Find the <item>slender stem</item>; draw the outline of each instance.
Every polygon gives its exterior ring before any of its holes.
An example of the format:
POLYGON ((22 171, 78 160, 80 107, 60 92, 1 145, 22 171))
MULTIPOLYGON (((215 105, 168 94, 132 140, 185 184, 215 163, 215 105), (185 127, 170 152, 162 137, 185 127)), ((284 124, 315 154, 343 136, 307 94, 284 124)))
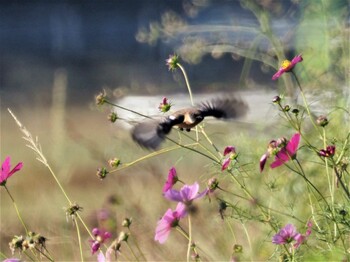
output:
POLYGON ((192 244, 192 236, 191 221, 191 216, 189 213, 188 218, 188 229, 189 227, 188 234, 188 241, 187 256, 187 262, 191 261, 190 260, 190 252, 192 244))
POLYGON ((140 261, 139 260, 138 258, 129 244, 127 240, 126 243, 128 247, 128 248, 136 260, 136 261, 140 261))
MULTIPOLYGON (((253 248, 252 246, 250 237, 246 227, 244 223, 242 221, 241 224, 242 226, 248 241, 249 247, 251 251, 251 252, 253 256, 253 248)), ((254 261, 252 257, 251 255, 251 261, 254 261)))
POLYGON ((82 246, 80 233, 79 226, 75 218, 74 221, 77 232, 78 241, 80 253, 81 261, 83 262, 84 260, 82 246))
POLYGON ((27 235, 28 233, 28 229, 21 216, 19 210, 15 201, 11 194, 6 185, 4 185, 5 188, 7 192, 11 199, 15 209, 18 217, 26 232, 27 235))
POLYGON ((308 104, 304 93, 298 78, 292 69, 291 72, 293 75, 295 79, 300 90, 305 107, 310 118, 310 120, 316 130, 319 132, 320 136, 322 136, 322 135, 318 127, 317 127, 312 115, 308 104))
MULTIPOLYGON (((191 104, 193 107, 194 105, 194 104, 192 92, 190 84, 188 78, 187 74, 183 66, 179 63, 177 63, 177 65, 180 69, 184 77, 187 88, 189 93, 191 104)), ((195 127, 196 133, 196 139, 198 142, 199 137, 198 136, 198 128, 197 126, 195 127)))

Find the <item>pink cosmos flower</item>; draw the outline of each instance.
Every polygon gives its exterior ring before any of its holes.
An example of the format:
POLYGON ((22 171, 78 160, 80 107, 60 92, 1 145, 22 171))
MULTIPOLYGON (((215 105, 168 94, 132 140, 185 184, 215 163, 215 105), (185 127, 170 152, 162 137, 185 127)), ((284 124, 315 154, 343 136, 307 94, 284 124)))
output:
POLYGON ((94 234, 95 239, 90 240, 91 244, 91 250, 92 254, 96 253, 99 249, 101 244, 105 242, 105 240, 106 240, 112 237, 111 233, 107 232, 108 231, 101 230, 97 228, 94 228, 92 231, 93 236, 94 234))
POLYGON ((307 226, 309 227, 304 235, 297 232, 295 226, 291 224, 288 224, 283 228, 275 235, 274 235, 272 239, 272 243, 279 245, 287 244, 292 243, 294 240, 295 242, 293 246, 295 247, 293 248, 298 248, 301 244, 305 242, 308 237, 311 233, 312 222, 308 222, 307 226))
POLYGON ((277 140, 271 140, 268 145, 268 148, 266 152, 260 159, 260 172, 262 172, 266 163, 267 159, 272 155, 276 154, 276 153, 279 149, 280 148, 285 146, 287 142, 287 139, 283 138, 281 138, 277 140))
POLYGON ((236 150, 235 152, 235 147, 231 146, 227 146, 224 150, 224 151, 223 155, 226 156, 229 154, 229 156, 223 161, 221 169, 223 171, 227 169, 231 161, 236 157, 237 157, 236 150))
POLYGON ((5 185, 8 178, 14 174, 14 173, 18 171, 23 167, 23 163, 22 162, 18 163, 11 171, 11 163, 10 165, 11 158, 8 156, 3 163, 1 167, 0 180, 0 185, 5 185))
POLYGON ((292 159, 295 159, 296 155, 296 154, 300 140, 300 135, 299 133, 295 133, 289 141, 287 145, 284 147, 276 154, 274 162, 270 165, 271 168, 275 168, 282 165, 292 159))
POLYGON ((302 61, 303 61, 302 55, 300 54, 292 59, 292 61, 286 60, 283 61, 281 65, 281 66, 277 72, 273 75, 272 80, 275 80, 279 78, 282 74, 286 72, 290 72, 294 67, 296 64, 302 61))
POLYGON ((165 213, 163 217, 159 220, 157 224, 155 236, 155 240, 162 244, 166 241, 169 235, 172 228, 178 226, 178 224, 181 218, 185 217, 187 213, 186 211, 186 207, 183 203, 179 202, 176 207, 175 211, 173 211, 169 208, 165 213))
POLYGON ((167 191, 172 188, 175 183, 179 180, 177 175, 176 170, 173 166, 169 171, 167 180, 163 188, 163 193, 167 191))
POLYGON ((277 234, 273 236, 272 241, 272 243, 279 245, 286 244, 290 243, 295 240, 294 238, 296 237, 298 233, 297 232, 295 226, 291 224, 287 224, 285 227, 280 230, 277 234))
POLYGON ((193 200, 200 198, 206 195, 208 191, 208 189, 204 190, 202 193, 198 193, 199 189, 199 185, 196 181, 193 185, 184 185, 180 190, 180 191, 174 189, 170 189, 164 193, 164 197, 170 200, 184 203, 185 205, 189 205, 191 204, 193 200))

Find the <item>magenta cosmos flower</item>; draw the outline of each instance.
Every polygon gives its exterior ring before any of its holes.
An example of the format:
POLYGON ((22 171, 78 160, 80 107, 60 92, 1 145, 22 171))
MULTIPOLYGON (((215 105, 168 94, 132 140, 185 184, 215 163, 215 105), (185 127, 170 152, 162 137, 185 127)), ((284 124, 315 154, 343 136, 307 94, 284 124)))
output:
POLYGON ((236 152, 235 147, 231 146, 227 146, 224 150, 224 151, 223 155, 225 156, 230 155, 223 161, 221 169, 223 171, 228 168, 229 165, 231 161, 237 157, 237 156, 236 152))
POLYGON ((296 154, 300 140, 300 135, 299 133, 295 133, 289 141, 287 145, 284 147, 276 154, 274 162, 270 165, 271 168, 275 168, 282 165, 292 159, 295 159, 296 155, 296 154))
POLYGON ((172 188, 174 184, 178 181, 179 181, 176 170, 173 166, 169 171, 167 180, 163 188, 163 193, 167 191, 172 188))
POLYGON ((298 147, 300 140, 300 134, 296 132, 288 142, 285 138, 278 139, 277 141, 275 140, 270 141, 267 152, 260 158, 260 171, 262 172, 266 163, 267 159, 272 155, 275 155, 275 159, 274 161, 270 166, 271 168, 275 168, 281 165, 282 165, 292 159, 295 159, 298 147))
POLYGON ((185 217, 187 213, 186 211, 186 207, 183 203, 179 202, 177 205, 176 209, 173 211, 169 208, 165 213, 163 217, 158 221, 156 229, 155 240, 162 244, 166 241, 170 233, 171 229, 177 226, 181 218, 185 217))
POLYGON ((196 181, 193 185, 184 185, 180 190, 180 191, 174 189, 170 189, 164 193, 164 197, 170 200, 184 203, 185 205, 189 205, 191 204, 193 200, 200 198, 207 194, 208 190, 207 189, 202 192, 203 193, 198 193, 199 189, 199 185, 196 181))
POLYGON ((281 65, 281 66, 277 72, 273 75, 272 80, 276 80, 277 79, 283 74, 286 72, 290 72, 294 67, 296 64, 302 61, 303 61, 302 55, 300 54, 292 59, 292 61, 286 60, 283 61, 281 65))
POLYGON ((108 231, 101 230, 97 228, 95 228, 92 230, 92 234, 93 234, 95 238, 96 239, 90 240, 91 244, 91 250, 92 254, 96 253, 99 249, 101 244, 103 243, 112 236, 111 233, 107 232, 108 231))
POLYGON ((1 168, 0 179, 0 185, 5 185, 8 178, 14 174, 14 173, 18 171, 23 167, 23 163, 22 162, 18 163, 11 171, 11 163, 10 165, 11 158, 8 156, 3 163, 1 168))
POLYGON ((319 155, 323 157, 330 157, 334 156, 336 147, 333 145, 329 146, 327 146, 326 149, 322 149, 319 151, 319 155))

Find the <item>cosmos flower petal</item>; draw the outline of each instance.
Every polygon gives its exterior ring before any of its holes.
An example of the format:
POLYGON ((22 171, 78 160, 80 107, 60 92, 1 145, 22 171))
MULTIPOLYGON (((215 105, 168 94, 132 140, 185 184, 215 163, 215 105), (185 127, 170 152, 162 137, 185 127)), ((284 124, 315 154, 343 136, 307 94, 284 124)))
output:
POLYGON ((231 161, 231 159, 230 158, 226 158, 223 162, 221 169, 223 171, 227 169, 231 161))
POLYGON ((273 75, 272 80, 275 80, 279 78, 285 71, 285 69, 281 68, 273 75))
POLYGON ((168 199, 169 200, 175 201, 179 202, 182 201, 182 197, 180 193, 181 192, 173 189, 169 189, 168 191, 164 192, 164 197, 168 199))
POLYGON ((298 147, 300 140, 300 135, 299 133, 295 133, 292 137, 288 143, 286 147, 287 152, 289 152, 290 156, 294 156, 298 148, 298 147))
POLYGON ((303 61, 302 55, 300 55, 302 54, 298 55, 292 59, 291 63, 293 67, 298 63, 303 61))
POLYGON ((235 147, 231 146, 227 146, 224 150, 223 156, 224 155, 225 156, 230 153, 233 152, 235 152, 235 147))

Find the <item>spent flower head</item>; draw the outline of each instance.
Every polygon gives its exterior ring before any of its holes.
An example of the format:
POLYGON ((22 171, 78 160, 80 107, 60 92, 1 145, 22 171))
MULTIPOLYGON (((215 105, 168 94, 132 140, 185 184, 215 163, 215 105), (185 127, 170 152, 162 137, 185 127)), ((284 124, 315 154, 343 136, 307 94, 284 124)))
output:
POLYGON ((107 117, 109 121, 113 123, 116 122, 117 118, 118 120, 118 116, 116 112, 112 112, 107 116, 109 117, 107 117))
POLYGON ((106 177, 109 172, 105 167, 101 167, 103 168, 98 168, 97 171, 96 175, 102 180, 106 178, 106 177))
POLYGON ((163 193, 167 191, 172 188, 174 184, 176 184, 177 181, 179 181, 175 167, 172 167, 169 171, 168 175, 167 180, 163 188, 163 193))
POLYGON ((5 185, 8 178, 18 171, 23 167, 23 163, 21 162, 19 162, 11 171, 11 166, 10 161, 11 163, 11 159, 8 155, 3 163, 2 162, 0 177, 0 185, 3 186, 5 185))
POLYGON ((95 98, 96 105, 103 105, 106 101, 106 92, 104 89, 102 93, 101 91, 95 98))
POLYGON ((115 157, 116 158, 109 159, 108 162, 109 166, 113 168, 117 168, 121 163, 121 160, 115 157))
POLYGON ((169 208, 165 213, 162 218, 158 221, 155 234, 155 240, 162 244, 166 241, 169 235, 172 228, 177 227, 179 222, 181 218, 185 217, 187 213, 186 211, 186 207, 183 203, 179 202, 176 208, 173 212, 173 210, 169 208))
POLYGON ((165 113, 169 111, 171 109, 172 105, 169 100, 165 97, 164 97, 162 101, 159 105, 158 107, 159 111, 165 113))
POLYGON ((277 72, 273 75, 272 80, 276 80, 277 79, 283 74, 286 72, 290 72, 295 66, 298 63, 302 61, 303 61, 302 55, 301 54, 296 56, 291 60, 293 61, 285 60, 282 62, 281 66, 277 72))
POLYGON ((175 54, 171 55, 169 55, 169 57, 170 58, 166 59, 166 64, 168 67, 168 69, 173 71, 177 69, 179 62, 179 56, 175 54))
POLYGON ((76 217, 78 212, 81 212, 83 209, 84 208, 80 206, 76 203, 72 203, 69 207, 65 208, 64 208, 66 215, 67 221, 68 223, 68 217, 71 217, 73 221, 76 217))
POLYGON ((125 218, 122 222, 122 226, 125 227, 130 228, 130 227, 132 223, 132 218, 125 218))

